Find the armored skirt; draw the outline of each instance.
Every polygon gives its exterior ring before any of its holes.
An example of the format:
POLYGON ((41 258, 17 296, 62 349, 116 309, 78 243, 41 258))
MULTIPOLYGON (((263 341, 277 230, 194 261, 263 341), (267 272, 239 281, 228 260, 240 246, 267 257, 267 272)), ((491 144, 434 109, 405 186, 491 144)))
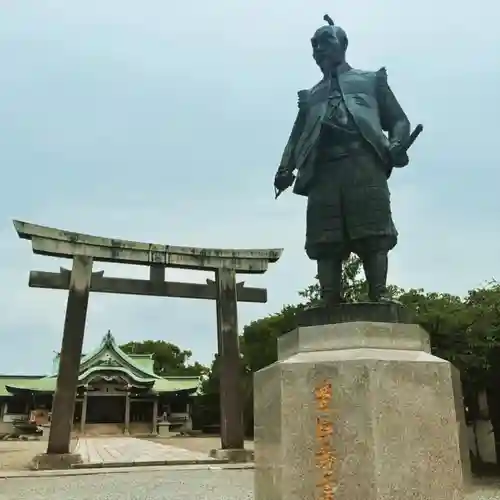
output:
POLYGON ((318 155, 315 165, 315 175, 312 181, 308 195, 305 249, 308 257, 314 260, 334 258, 340 255, 344 260, 353 252, 362 257, 363 252, 388 251, 396 245, 398 234, 393 222, 390 203, 390 195, 386 174, 380 160, 372 151, 365 147, 348 153, 342 157, 333 160, 329 155, 318 155))

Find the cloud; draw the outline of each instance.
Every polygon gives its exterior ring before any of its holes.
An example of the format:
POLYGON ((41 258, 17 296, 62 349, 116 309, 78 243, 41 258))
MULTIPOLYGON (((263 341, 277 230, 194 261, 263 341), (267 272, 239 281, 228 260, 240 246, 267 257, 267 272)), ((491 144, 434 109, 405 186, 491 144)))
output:
MULTIPOLYGON (((28 242, 17 239, 11 221, 14 217, 50 226, 106 236, 180 245, 224 247, 284 247, 283 258, 262 276, 243 277, 248 284, 269 288, 269 304, 240 304, 240 326, 297 299, 297 291, 310 283, 316 271, 303 252, 305 200, 285 193, 276 203, 273 198, 272 177, 295 115, 296 90, 315 84, 319 75, 310 57, 309 38, 326 11, 348 31, 350 63, 367 70, 387 66, 391 85, 414 123, 423 122, 426 129, 412 150, 412 163, 391 178, 394 214, 401 240, 391 255, 390 281, 403 286, 462 293, 499 274, 498 252, 500 240, 495 231, 500 205, 497 188, 499 177, 494 151, 499 100, 495 98, 500 81, 497 50, 500 39, 496 24, 498 7, 483 0, 473 8, 448 1, 411 4, 388 0, 381 5, 365 0, 319 1, 313 8, 298 0, 248 3, 214 1, 196 6, 152 0, 143 5, 131 0, 73 2, 29 0, 5 4, 0 21, 0 55, 3 65, 0 81, 0 160, 4 173, 0 189, 1 329, 0 372, 42 372, 50 370, 52 351, 60 348, 66 293, 27 288, 29 269, 56 270, 69 262, 32 255, 28 242)), ((214 303, 174 299, 92 295, 84 349, 91 349, 110 328, 120 342, 160 337, 193 351, 195 359, 209 363, 216 348, 214 303)), ((111 276, 147 276, 147 269, 108 265, 101 267, 111 276)), ((206 275, 171 270, 170 279, 203 281, 206 275)))

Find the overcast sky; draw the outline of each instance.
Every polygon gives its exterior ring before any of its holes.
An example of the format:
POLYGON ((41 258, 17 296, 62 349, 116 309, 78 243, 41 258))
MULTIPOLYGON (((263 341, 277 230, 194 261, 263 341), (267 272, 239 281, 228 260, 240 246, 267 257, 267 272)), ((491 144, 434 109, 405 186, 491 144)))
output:
MULTIPOLYGON (((298 299, 297 292, 312 282, 316 267, 304 254, 305 198, 286 193, 275 203, 273 196, 273 176, 296 113, 296 91, 314 85, 320 77, 311 57, 309 39, 327 11, 349 34, 348 62, 360 69, 387 67, 390 84, 414 125, 421 122, 426 128, 411 151, 411 164, 391 177, 394 218, 400 233, 400 242, 391 255, 390 281, 400 286, 462 294, 500 274, 498 119, 500 112, 500 32, 498 28, 499 5, 492 0, 468 2, 422 0, 418 2, 350 0, 304 2, 299 0, 222 0, 179 2, 163 0, 1 0, 0 25, 0 161, 2 173, 0 200, 0 373, 47 373, 55 350, 59 351, 67 292, 27 288, 30 269, 55 271, 71 262, 32 255, 29 242, 18 239, 12 225, 13 218, 74 231, 164 244, 222 247, 284 248, 283 258, 264 275, 248 278, 245 282, 269 289, 269 301, 266 305, 244 304, 239 307, 241 326, 298 299)), ((93 349, 109 328, 120 342, 162 338, 194 352, 193 358, 209 364, 216 349, 215 303, 180 299, 93 295, 90 301, 84 350, 93 349)), ((147 268, 101 265, 108 276, 147 277, 147 268)), ((168 271, 170 279, 204 282, 205 274, 168 271)))

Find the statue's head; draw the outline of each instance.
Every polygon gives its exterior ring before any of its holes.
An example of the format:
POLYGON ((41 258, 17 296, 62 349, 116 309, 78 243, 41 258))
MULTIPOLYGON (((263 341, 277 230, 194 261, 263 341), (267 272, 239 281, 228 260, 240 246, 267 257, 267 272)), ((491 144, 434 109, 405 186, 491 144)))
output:
POLYGON ((345 61, 345 56, 348 44, 348 40, 346 32, 340 27, 335 25, 329 16, 325 14, 324 18, 328 24, 319 28, 314 34, 311 40, 313 51, 313 56, 317 64, 323 72, 327 71, 334 68, 345 61))

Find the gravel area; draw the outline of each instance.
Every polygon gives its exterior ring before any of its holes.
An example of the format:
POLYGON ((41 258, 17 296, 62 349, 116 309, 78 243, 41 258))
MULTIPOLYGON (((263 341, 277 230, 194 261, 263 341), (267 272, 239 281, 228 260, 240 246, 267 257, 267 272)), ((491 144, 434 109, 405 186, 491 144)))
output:
MULTIPOLYGON (((151 471, 146 468, 125 473, 111 472, 107 474, 96 474, 59 477, 45 477, 0 479, 0 500, 21 500, 25 498, 31 500, 191 500, 253 500, 253 470, 199 469, 189 468, 183 469, 167 467, 163 469, 151 471)), ((498 481, 489 481, 481 487, 475 487, 473 492, 468 492, 465 500, 500 500, 500 485, 498 481)))
POLYGON ((80 476, 9 479, 0 480, 0 500, 118 500, 252 500, 253 476, 251 471, 241 470, 166 470, 161 472, 132 472, 125 474, 90 475, 80 476))
MULTIPOLYGON (((139 470, 130 470, 125 473, 112 472, 105 474, 94 474, 73 476, 16 478, 0 479, 0 500, 19 500, 26 498, 33 500, 108 500, 158 500, 162 499, 183 500, 253 500, 253 470, 244 470, 189 468, 183 469, 167 467, 160 470, 143 468, 139 470)), ((47 441, 0 441, 0 470, 24 470, 34 455, 45 452, 47 441)), ((165 439, 153 439, 158 443, 198 452, 208 453, 210 449, 220 447, 220 440, 216 437, 174 437, 165 439)), ((467 493, 465 500, 500 500, 500 479, 477 480, 467 493)), ((253 449, 253 442, 249 442, 244 445, 249 449, 253 449)))
MULTIPOLYGON (((47 448, 47 441, 2 441, 0 443, 0 470, 20 470, 27 469, 30 462, 33 457, 38 454, 45 453, 47 448)), ((72 443, 71 448, 74 449, 76 441, 72 443)))
POLYGON ((0 470, 17 470, 26 469, 32 458, 36 455, 46 451, 47 443, 46 441, 2 441, 0 443, 0 470))
POLYGON ((465 500, 500 500, 500 484, 492 484, 484 485, 478 484, 473 487, 469 488, 466 493, 465 500))

